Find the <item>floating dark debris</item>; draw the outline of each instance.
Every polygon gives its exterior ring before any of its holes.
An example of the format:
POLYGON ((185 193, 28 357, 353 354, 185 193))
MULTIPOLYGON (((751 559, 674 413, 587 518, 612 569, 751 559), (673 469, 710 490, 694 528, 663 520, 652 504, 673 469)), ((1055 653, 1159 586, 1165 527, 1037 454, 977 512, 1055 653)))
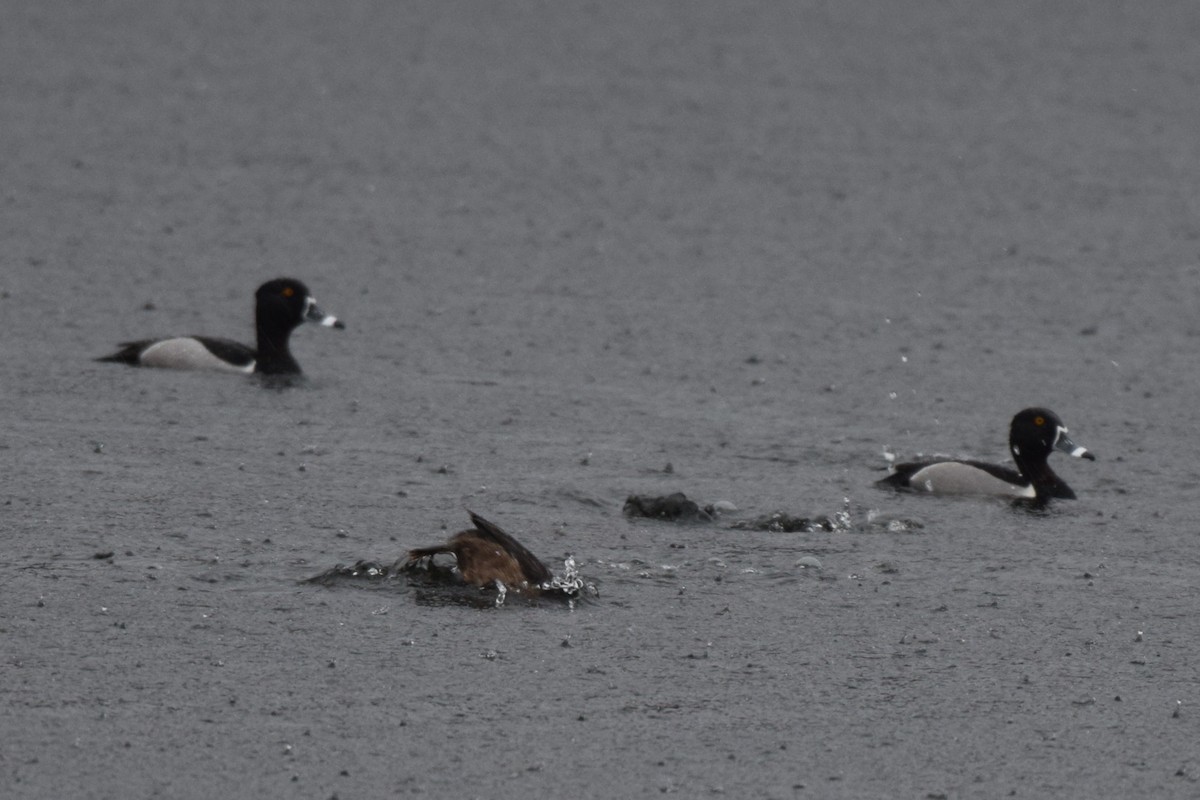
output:
POLYGON ((359 560, 352 565, 338 564, 325 571, 306 579, 302 582, 330 586, 348 579, 385 580, 394 578, 400 573, 395 565, 385 565, 377 561, 359 560))
POLYGON ((790 533, 795 532, 835 531, 839 526, 828 516, 806 517, 795 516, 781 511, 777 511, 748 520, 738 521, 731 525, 731 529, 740 530, 753 530, 790 533))
POLYGON ((680 491, 666 496, 630 495, 623 506, 623 513, 626 517, 635 518, 640 517, 670 521, 693 522, 711 522, 714 518, 714 510, 712 506, 701 507, 680 491))

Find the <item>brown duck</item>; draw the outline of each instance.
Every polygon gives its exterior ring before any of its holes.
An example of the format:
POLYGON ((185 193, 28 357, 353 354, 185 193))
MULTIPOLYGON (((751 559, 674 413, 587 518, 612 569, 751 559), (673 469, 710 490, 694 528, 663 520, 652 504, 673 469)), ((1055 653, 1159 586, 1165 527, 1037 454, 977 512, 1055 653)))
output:
MULTIPOLYGON (((454 554, 462 582, 482 588, 493 586, 500 590, 511 589, 516 591, 537 592, 553 578, 550 570, 533 554, 502 529, 473 512, 468 511, 475 527, 454 534, 445 544, 409 550, 403 569, 413 569, 422 561, 441 554, 454 554)), ((426 564, 432 569, 432 562, 426 564)))

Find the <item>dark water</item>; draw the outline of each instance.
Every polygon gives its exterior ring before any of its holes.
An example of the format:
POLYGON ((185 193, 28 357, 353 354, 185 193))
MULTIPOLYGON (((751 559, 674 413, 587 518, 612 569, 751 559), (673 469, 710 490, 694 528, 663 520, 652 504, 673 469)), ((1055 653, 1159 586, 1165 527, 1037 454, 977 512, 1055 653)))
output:
POLYGON ((8 544, 0 609, 0 785, 8 796, 426 796, 1062 797, 1192 796, 1198 791, 1197 626, 1196 307, 1200 236, 1194 169, 1200 154, 1200 9, 1190 3, 960 4, 362 3, 338 4, 15 4, 0 27, 0 180, 3 208, 0 529, 8 544), (574 608, 542 602, 481 609, 396 583, 318 587, 299 580, 358 557, 388 561, 465 526, 467 507, 495 520, 556 568, 569 553, 601 595, 574 608), (987 502, 895 496, 874 489, 886 453, 946 452, 1003 460, 1008 418, 1033 403, 1054 408, 1099 461, 1054 460, 1081 499, 1036 516, 987 502), (302 277, 348 330, 299 329, 292 344, 308 380, 282 392, 239 377, 132 370, 91 361, 121 339, 176 332, 250 337, 251 292, 281 273, 302 277), (786 535, 622 519, 627 494, 674 492, 759 513, 850 515, 839 530, 786 535), (877 515, 921 523, 890 532, 877 515))

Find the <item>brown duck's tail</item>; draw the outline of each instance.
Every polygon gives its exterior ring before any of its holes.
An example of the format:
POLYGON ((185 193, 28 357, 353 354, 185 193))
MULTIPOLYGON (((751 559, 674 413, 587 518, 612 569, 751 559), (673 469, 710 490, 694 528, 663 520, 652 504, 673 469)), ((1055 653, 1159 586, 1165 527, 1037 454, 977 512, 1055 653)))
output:
POLYGON ((468 510, 472 522, 479 533, 486 538, 494 542, 516 559, 526 580, 533 585, 541 584, 551 580, 553 576, 549 569, 535 556, 521 544, 497 526, 479 515, 468 510))
POLYGON ((408 562, 414 562, 424 558, 444 554, 454 554, 454 548, 447 544, 408 550, 407 557, 408 562))

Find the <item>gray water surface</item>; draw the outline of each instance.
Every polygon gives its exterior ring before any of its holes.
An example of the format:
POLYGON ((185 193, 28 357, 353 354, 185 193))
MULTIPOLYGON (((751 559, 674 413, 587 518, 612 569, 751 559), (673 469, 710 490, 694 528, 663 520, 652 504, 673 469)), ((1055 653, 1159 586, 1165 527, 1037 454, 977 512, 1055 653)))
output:
POLYGON ((1197 793, 1200 512, 1196 442, 1200 8, 1191 3, 531 3, 127 3, 16 3, 0 26, 0 182, 2 186, 0 532, 7 542, 0 621, 0 794, 16 797, 646 797, 1190 797, 1197 793), (396 582, 314 586, 300 581, 339 563, 391 559, 467 526, 467 508, 496 521, 557 570, 569 553, 600 595, 572 608, 549 602, 474 608, 396 582), (1005 461, 1008 419, 1029 404, 1052 407, 1099 460, 1052 459, 1080 499, 1036 516, 997 502, 894 495, 874 488, 890 454, 944 453, 1005 461), (282 391, 242 377, 130 369, 91 361, 125 339, 194 332, 250 339, 253 288, 279 274, 300 277, 348 330, 298 329, 292 345, 308 379, 282 391), (625 496, 674 492, 738 507, 730 521, 773 511, 848 517, 837 530, 788 534, 623 519, 625 496))

